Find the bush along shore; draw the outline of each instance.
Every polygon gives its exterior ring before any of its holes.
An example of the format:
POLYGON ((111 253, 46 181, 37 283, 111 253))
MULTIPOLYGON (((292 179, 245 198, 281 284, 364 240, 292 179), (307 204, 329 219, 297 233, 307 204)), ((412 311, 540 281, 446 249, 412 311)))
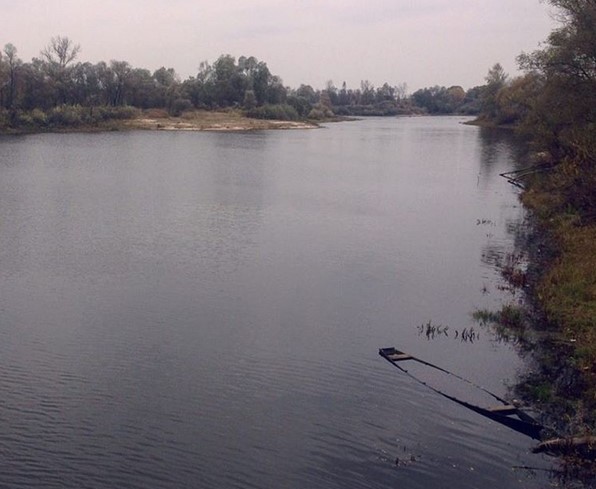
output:
POLYGON ((512 289, 523 291, 514 295, 515 299, 495 311, 478 310, 473 313, 474 319, 483 326, 490 326, 498 340, 512 343, 527 361, 527 368, 512 387, 512 394, 524 404, 534 406, 539 413, 541 423, 548 428, 544 432, 546 442, 534 448, 559 457, 559 463, 552 473, 557 487, 591 487, 596 479, 596 430, 596 384, 594 322, 595 292, 596 226, 581 224, 564 212, 546 204, 554 198, 549 185, 554 175, 534 176, 519 198, 529 210, 528 225, 520 231, 524 236, 516 236, 519 248, 499 266, 502 276, 512 289), (548 450, 540 450, 541 446, 547 446, 548 450))
MULTIPOLYGON (((514 311, 509 304, 499 312, 477 311, 477 319, 497 324, 499 332, 511 338, 532 355, 534 366, 517 387, 518 394, 541 408, 546 423, 554 427, 560 435, 592 440, 596 434, 596 59, 594 55, 596 43, 596 3, 592 0, 547 0, 556 10, 559 23, 538 51, 520 54, 517 61, 524 74, 511 80, 497 64, 488 73, 484 101, 478 123, 483 126, 512 127, 529 138, 532 153, 526 168, 506 175, 511 183, 523 189, 520 199, 530 212, 531 233, 524 251, 528 261, 528 270, 503 268, 504 274, 513 284, 525 286, 529 307, 514 311)), ((587 454, 567 455, 565 467, 580 466, 577 476, 589 485, 593 483, 596 470, 592 459, 595 452, 593 445, 587 454)))
POLYGON ((60 105, 47 110, 37 108, 28 111, 22 110, 12 110, 0 109, 0 133, 15 134, 36 132, 89 130, 114 130, 119 127, 117 123, 137 117, 139 110, 128 106, 115 107, 111 106, 85 107, 78 105, 60 105))
MULTIPOLYGON (((174 116, 164 109, 140 109, 129 106, 114 107, 110 106, 85 107, 78 105, 61 105, 47 110, 35 109, 28 111, 8 111, 0 109, 0 133, 9 134, 21 134, 45 132, 79 132, 112 131, 136 129, 154 130, 207 131, 242 131, 272 129, 297 129, 316 128, 321 121, 305 120, 298 117, 263 117, 258 114, 247 115, 244 111, 237 109, 215 110, 202 110, 190 109, 174 116)), ((274 108, 273 115, 278 115, 274 108)))

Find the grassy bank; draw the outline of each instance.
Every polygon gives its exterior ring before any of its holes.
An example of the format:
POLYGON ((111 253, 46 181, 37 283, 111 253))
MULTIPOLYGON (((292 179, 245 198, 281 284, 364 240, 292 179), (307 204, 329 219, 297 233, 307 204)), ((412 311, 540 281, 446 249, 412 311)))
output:
POLYGON ((247 117, 243 111, 237 110, 214 111, 198 110, 187 111, 177 117, 169 115, 166 111, 155 109, 142 112, 138 117, 124 121, 123 128, 134 129, 163 130, 198 131, 244 131, 278 129, 303 129, 319 127, 314 122, 297 120, 280 120, 260 119, 247 117))
POLYGON ((554 171, 532 178, 522 196, 523 203, 531 210, 537 221, 538 231, 546 237, 546 258, 535 257, 535 264, 540 268, 533 290, 533 298, 539 309, 545 327, 557 335, 557 340, 554 344, 557 351, 546 360, 555 364, 544 368, 554 377, 549 380, 552 400, 564 401, 568 405, 566 411, 573 429, 593 429, 596 422, 596 223, 587 216, 583 216, 573 210, 566 196, 567 186, 560 183, 564 177, 559 173, 565 169, 557 167, 554 171))
POLYGON ((248 117, 243 111, 238 109, 214 110, 189 110, 177 115, 173 115, 162 109, 152 109, 142 110, 131 107, 85 107, 64 105, 44 112, 38 109, 31 111, 0 112, 0 134, 20 134, 46 132, 85 132, 127 130, 134 129, 157 130, 204 131, 242 131, 276 129, 301 129, 318 127, 318 122, 305 120, 285 120, 248 117))

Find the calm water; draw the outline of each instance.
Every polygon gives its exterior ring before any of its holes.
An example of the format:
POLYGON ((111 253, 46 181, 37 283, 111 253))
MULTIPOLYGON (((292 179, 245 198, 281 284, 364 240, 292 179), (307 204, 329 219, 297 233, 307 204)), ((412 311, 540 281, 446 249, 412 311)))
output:
POLYGON ((460 124, 461 118, 401 118, 333 124, 319 130, 246 133, 196 133, 148 132, 0 137, 0 488, 442 488, 543 487, 544 481, 514 465, 543 466, 548 462, 529 453, 533 441, 442 399, 394 369, 377 355, 378 347, 397 346, 458 373, 505 396, 522 364, 513 350, 470 319, 475 308, 494 308, 511 297, 501 288, 494 260, 513 247, 513 230, 523 217, 514 190, 497 174, 515 167, 515 152, 507 137, 460 124), (416 327, 428 321, 450 326, 451 336, 428 340, 416 327), (480 335, 473 344, 453 338, 454 331, 474 327, 480 335))

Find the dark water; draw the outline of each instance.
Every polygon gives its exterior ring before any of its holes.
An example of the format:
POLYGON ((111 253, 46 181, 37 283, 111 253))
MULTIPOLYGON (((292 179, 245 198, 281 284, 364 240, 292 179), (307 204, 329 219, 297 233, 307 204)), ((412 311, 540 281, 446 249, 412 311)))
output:
POLYGON ((514 465, 544 466, 546 461, 528 453, 533 441, 448 402, 410 380, 376 355, 379 347, 398 346, 504 395, 522 364, 511 346, 500 342, 470 319, 475 308, 496 308, 511 296, 503 289, 493 262, 514 246, 512 231, 524 216, 513 189, 497 174, 516 165, 514 148, 507 137, 460 124, 460 118, 403 118, 333 124, 320 130, 247 133, 131 133, 44 135, 0 138, 0 488, 414 488, 543 487, 544 481, 514 465), (416 327, 428 321, 449 326, 452 334, 429 340, 416 327), (453 331, 473 327, 481 336, 472 343, 453 338, 453 331))

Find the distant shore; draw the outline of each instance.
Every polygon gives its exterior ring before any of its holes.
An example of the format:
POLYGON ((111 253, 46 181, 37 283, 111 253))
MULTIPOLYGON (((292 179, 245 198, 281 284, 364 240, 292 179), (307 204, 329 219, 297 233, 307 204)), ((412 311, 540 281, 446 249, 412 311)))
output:
POLYGON ((185 112, 179 116, 173 116, 161 109, 148 109, 143 111, 139 111, 133 116, 89 122, 79 121, 67 124, 55 124, 33 123, 18 125, 14 127, 0 127, 0 134, 9 135, 44 133, 103 132, 135 130, 176 131, 196 131, 233 132, 290 129, 312 129, 320 127, 318 122, 329 122, 342 119, 315 121, 303 120, 299 121, 260 119, 247 117, 241 110, 194 110, 185 112))
POLYGON ((156 130, 171 131, 247 131, 281 129, 311 129, 319 127, 317 123, 306 121, 288 121, 257 119, 247 117, 239 111, 212 111, 198 110, 185 113, 179 118, 155 111, 149 111, 135 118, 121 121, 118 125, 124 129, 156 130))

